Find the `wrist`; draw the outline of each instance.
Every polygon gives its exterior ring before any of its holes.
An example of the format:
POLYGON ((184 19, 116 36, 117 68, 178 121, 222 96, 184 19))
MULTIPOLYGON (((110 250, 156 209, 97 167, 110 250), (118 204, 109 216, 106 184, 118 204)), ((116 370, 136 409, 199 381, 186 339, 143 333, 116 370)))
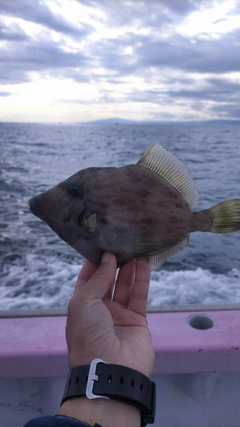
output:
POLYGON ((59 414, 69 416, 85 422, 92 426, 96 423, 100 424, 103 427, 112 427, 114 419, 114 427, 124 427, 127 425, 131 425, 131 427, 140 427, 141 423, 141 414, 139 409, 135 407, 125 403, 113 400, 97 399, 90 400, 86 397, 75 397, 64 402, 59 410, 59 414))
POLYGON ((143 426, 154 421, 156 392, 155 385, 150 379, 140 372, 121 365, 109 364, 100 359, 93 359, 90 365, 79 366, 70 370, 67 380, 62 402, 62 406, 59 413, 63 415, 68 415, 83 421, 101 424, 100 420, 104 421, 103 427, 108 426, 107 421, 111 413, 118 421, 117 426, 125 425, 125 420, 131 420, 131 425, 143 426))

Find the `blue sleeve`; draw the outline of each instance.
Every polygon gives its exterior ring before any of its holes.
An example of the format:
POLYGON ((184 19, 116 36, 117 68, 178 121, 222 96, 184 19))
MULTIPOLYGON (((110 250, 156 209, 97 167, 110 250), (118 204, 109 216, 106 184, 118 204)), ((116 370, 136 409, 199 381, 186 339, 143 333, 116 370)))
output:
MULTIPOLYGON (((23 426, 24 427, 93 427, 86 423, 78 420, 74 418, 72 418, 65 416, 60 415, 56 415, 54 416, 46 416, 38 418, 33 419, 23 426)), ((95 424, 94 427, 102 427, 98 424, 95 424)))

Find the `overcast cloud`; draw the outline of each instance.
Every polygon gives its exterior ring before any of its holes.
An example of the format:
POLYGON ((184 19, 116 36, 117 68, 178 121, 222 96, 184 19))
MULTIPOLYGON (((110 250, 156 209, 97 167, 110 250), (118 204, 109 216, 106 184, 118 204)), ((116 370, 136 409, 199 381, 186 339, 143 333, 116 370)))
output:
POLYGON ((110 117, 118 117, 139 120, 185 120, 240 119, 240 8, 238 0, 128 0, 0 0, 0 120, 13 121, 84 121, 110 117))

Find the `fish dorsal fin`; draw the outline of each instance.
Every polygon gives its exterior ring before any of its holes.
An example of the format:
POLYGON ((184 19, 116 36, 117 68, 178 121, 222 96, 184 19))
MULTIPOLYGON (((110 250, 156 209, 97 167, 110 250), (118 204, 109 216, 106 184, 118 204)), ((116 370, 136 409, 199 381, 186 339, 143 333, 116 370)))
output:
POLYGON ((154 172, 163 178, 173 186, 180 194, 185 200, 188 204, 191 209, 196 208, 199 198, 198 192, 195 186, 194 182, 188 169, 175 155, 168 151, 162 146, 159 144, 155 144, 145 152, 141 158, 137 163, 137 165, 144 167, 154 172))
POLYGON ((177 253, 189 244, 189 235, 186 235, 181 239, 177 242, 174 243, 174 244, 162 249, 162 250, 147 254, 147 255, 137 258, 137 263, 146 268, 150 270, 158 270, 169 258, 177 253))

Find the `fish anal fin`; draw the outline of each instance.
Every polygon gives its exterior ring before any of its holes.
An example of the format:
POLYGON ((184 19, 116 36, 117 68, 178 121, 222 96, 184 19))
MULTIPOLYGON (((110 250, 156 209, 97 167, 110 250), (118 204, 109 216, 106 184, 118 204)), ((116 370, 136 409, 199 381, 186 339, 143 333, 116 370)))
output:
POLYGON ((199 198, 198 192, 195 186, 195 184, 187 167, 173 154, 165 149, 164 147, 159 144, 155 144, 145 152, 141 158, 137 163, 137 165, 144 167, 150 170, 160 176, 173 186, 185 200, 188 204, 191 209, 196 208, 199 198))
POLYGON ((97 227, 96 214, 92 214, 92 215, 88 217, 88 218, 84 220, 84 225, 87 230, 87 231, 91 233, 95 231, 96 227, 97 227))
POLYGON ((189 235, 186 235, 180 240, 172 245, 169 246, 159 251, 153 252, 143 256, 137 258, 137 263, 149 270, 158 270, 169 258, 177 253, 189 244, 189 235))

